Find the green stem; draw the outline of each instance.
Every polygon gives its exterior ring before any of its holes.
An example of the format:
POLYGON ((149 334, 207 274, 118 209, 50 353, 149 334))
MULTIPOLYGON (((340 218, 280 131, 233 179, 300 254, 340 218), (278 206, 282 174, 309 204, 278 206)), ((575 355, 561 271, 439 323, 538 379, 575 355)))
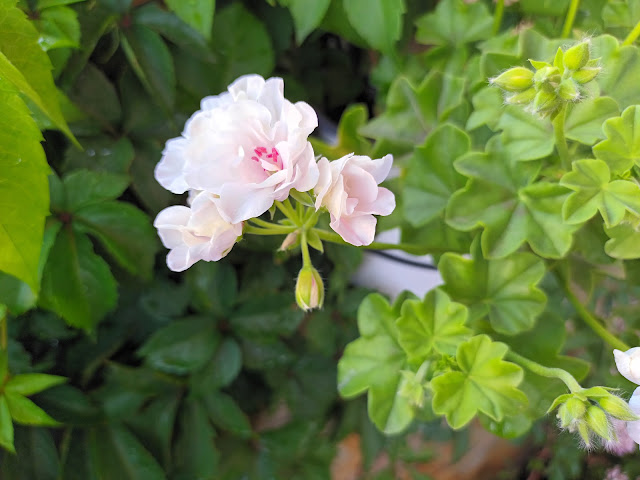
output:
POLYGON ((568 38, 571 32, 576 15, 580 1, 581 0, 571 0, 571 1, 566 17, 561 36, 563 38, 568 38))
POLYGON ((292 226, 282 225, 271 223, 258 218, 253 218, 248 220, 260 227, 266 228, 272 230, 280 230, 283 234, 289 233, 293 231, 298 228, 296 226, 292 226))
POLYGON ((640 35, 640 21, 639 21, 625 39, 622 44, 623 46, 626 45, 632 45, 635 41, 640 35))
MULTIPOLYGON (((430 248, 418 245, 402 243, 397 244, 393 243, 373 242, 371 244, 363 246, 360 248, 378 250, 401 250, 414 255, 424 255, 436 253, 444 253, 450 250, 442 248, 430 248)), ((313 228, 312 230, 317 233, 320 239, 333 243, 344 245, 352 245, 343 240, 338 234, 321 229, 313 228)))
POLYGON ((5 307, 0 310, 0 351, 4 351, 7 350, 8 343, 7 326, 7 312, 5 307))
POLYGON ((291 204, 288 199, 284 202, 275 201, 276 206, 283 214, 297 225, 300 226, 300 220, 297 214, 293 208, 291 204))
POLYGON ((307 240, 307 230, 302 228, 301 237, 301 248, 303 263, 303 268, 308 267, 312 267, 308 245, 307 240))
POLYGON ((533 373, 548 378, 557 378, 564 382, 572 393, 582 390, 581 386, 575 378, 570 373, 563 369, 546 367, 536 362, 526 358, 510 350, 506 355, 507 359, 519 364, 533 373))
POLYGON ((245 224, 243 229, 243 233, 247 234, 262 235, 286 235, 295 231, 298 227, 291 227, 291 230, 285 231, 278 229, 272 229, 268 228, 256 227, 249 225, 245 224))
POLYGON ((497 0, 496 7, 494 13, 493 29, 492 30, 493 35, 498 35, 501 25, 504 12, 504 0, 497 0))
POLYGON ((552 123, 554 132, 555 144, 560 157, 562 166, 565 171, 569 171, 571 168, 571 161, 564 130, 567 109, 564 105, 554 119, 552 123))

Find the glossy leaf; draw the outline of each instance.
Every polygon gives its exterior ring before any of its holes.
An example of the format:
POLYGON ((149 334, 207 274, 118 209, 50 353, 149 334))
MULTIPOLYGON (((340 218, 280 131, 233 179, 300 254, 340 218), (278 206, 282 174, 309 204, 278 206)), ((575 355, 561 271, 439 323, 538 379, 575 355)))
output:
POLYGON ((338 364, 338 389, 341 395, 347 399, 368 391, 368 406, 369 416, 379 429, 388 434, 401 432, 413 419, 413 411, 408 399, 399 395, 398 391, 403 381, 400 371, 408 368, 406 355, 398 342, 398 330, 395 323, 400 314, 398 305, 390 306, 381 295, 373 294, 365 298, 358 311, 358 325, 361 337, 348 344, 338 364))
POLYGON ((213 22, 216 0, 167 0, 167 6, 181 19, 203 35, 206 39, 210 39, 213 22))
POLYGON ((25 396, 31 395, 61 384, 66 382, 67 378, 61 376, 36 373, 30 373, 28 374, 22 374, 11 377, 5 384, 4 390, 7 392, 25 396))
POLYGON ((310 33, 319 26, 328 10, 331 0, 318 0, 310 3, 304 0, 281 0, 280 3, 289 8, 294 21, 296 34, 296 43, 301 44, 310 33))
POLYGON ((242 352, 237 342, 231 338, 226 338, 220 345, 211 360, 204 368, 193 375, 191 381, 194 389, 199 390, 207 390, 229 386, 234 379, 238 376, 242 367, 242 352))
POLYGON ((6 391, 4 395, 12 419, 16 422, 24 425, 45 426, 57 426, 61 424, 52 418, 43 410, 30 400, 18 393, 6 391))
MULTIPOLYGON (((126 179, 127 183, 121 189, 121 194, 129 180, 125 176, 128 172, 137 153, 129 139, 125 137, 121 138, 116 141, 106 136, 98 136, 84 139, 84 151, 67 149, 64 166, 66 171, 71 171, 68 176, 79 174, 76 170, 83 170, 88 169, 93 172, 102 172, 112 174, 112 176, 98 176, 91 178, 93 174, 84 174, 87 182, 91 182, 98 191, 106 190, 116 179, 121 185, 126 179)), ((85 195, 92 195, 85 188, 79 187, 80 191, 85 195)), ((114 195, 110 197, 103 197, 105 200, 115 198, 120 195, 114 195)), ((118 190, 113 187, 114 192, 118 190)))
POLYGON ((394 43, 400 39, 402 31, 402 18, 406 9, 404 0, 343 0, 347 17, 353 27, 358 33, 373 48, 388 54, 394 51, 394 43))
POLYGON ((627 211, 640 217, 640 187, 637 183, 627 180, 611 180, 611 171, 605 162, 601 160, 577 160, 572 163, 572 171, 565 174, 559 183, 575 191, 566 200, 563 206, 563 217, 566 222, 574 224, 584 223, 599 211, 608 227, 615 226, 622 221, 627 211))
POLYGON ((359 132, 359 128, 366 124, 368 117, 366 106, 359 104, 348 106, 343 113, 337 128, 337 135, 335 144, 329 144, 321 140, 314 137, 309 138, 316 155, 322 155, 330 159, 337 159, 354 152, 357 155, 367 155, 371 147, 370 142, 361 136, 359 132))
POLYGON ((527 397, 516 387, 522 382, 523 372, 518 365, 502 360, 509 349, 504 343, 494 342, 486 335, 477 335, 459 346, 456 353, 456 358, 460 371, 448 372, 433 379, 431 383, 434 392, 433 409, 436 414, 446 415, 447 423, 454 429, 463 428, 480 411, 495 420, 500 421, 506 416, 514 414, 527 405, 527 397))
POLYGON ((546 295, 537 286, 546 272, 544 262, 534 255, 523 252, 514 253, 504 259, 486 260, 482 255, 477 240, 471 247, 472 259, 452 253, 444 254, 437 266, 445 283, 443 289, 456 301, 467 305, 470 310, 470 323, 487 316, 494 330, 503 334, 512 335, 531 328, 537 318, 544 309, 546 302, 546 295))
POLYGON ((574 140, 589 146, 604 138, 603 129, 602 125, 606 120, 619 115, 619 108, 616 101, 608 97, 600 97, 596 98, 586 99, 574 105, 567 114, 565 126, 565 134, 567 138, 574 140))
POLYGON ((455 165, 457 170, 471 178, 466 187, 453 195, 447 208, 447 223, 453 227, 465 231, 483 226, 481 241, 483 255, 487 258, 503 258, 514 252, 526 241, 536 254, 549 258, 561 258, 568 252, 571 246, 573 232, 578 227, 564 224, 560 211, 569 191, 562 186, 546 182, 534 182, 540 168, 537 162, 517 163, 501 148, 499 137, 493 137, 488 144, 486 153, 471 153, 458 160, 455 165))
POLYGON ((202 401, 210 420, 218 427, 242 438, 247 438, 251 436, 252 432, 251 426, 247 417, 232 397, 224 393, 211 391, 202 397, 202 401))
POLYGON ((238 282, 235 270, 229 264, 214 262, 199 262, 189 269, 187 275, 187 279, 193 291, 193 305, 200 312, 212 312, 216 315, 223 316, 228 316, 231 312, 237 300, 238 290, 238 282))
POLYGON ((93 172, 86 170, 77 170, 64 177, 62 184, 64 193, 63 200, 52 202, 53 206, 60 210, 74 213, 83 208, 102 203, 106 201, 114 199, 120 196, 128 186, 129 180, 127 176, 102 172, 93 172))
POLYGON ((621 116, 609 119, 602 126, 606 139, 593 146, 593 152, 596 157, 606 163, 614 174, 620 174, 629 170, 635 164, 640 166, 640 108, 633 106, 624 110, 621 116))
POLYGON ((403 303, 400 317, 396 322, 399 343, 407 354, 412 363, 419 365, 430 357, 434 353, 444 355, 454 355, 459 344, 468 339, 473 331, 465 326, 468 314, 467 308, 462 304, 451 301, 448 295, 440 289, 434 289, 427 293, 423 300, 407 300, 403 303))
MULTIPOLYGON (((121 120, 122 110, 119 97, 113 84, 100 69, 91 63, 87 64, 77 77, 72 89, 69 93, 69 97, 77 107, 97 122, 99 128, 106 130, 113 130, 121 120)), ((84 152, 76 149, 70 153, 77 155, 89 155, 88 150, 97 150, 83 139, 84 152)))
POLYGON ((464 177, 454 169, 453 162, 470 150, 471 140, 465 132, 450 124, 444 124, 431 132, 422 146, 416 148, 409 164, 404 191, 404 216, 413 226, 418 227, 422 226, 440 215, 445 209, 449 200, 453 193, 464 186, 464 177))
POLYGON ((439 2, 434 12, 429 13, 419 18, 416 22, 417 28, 416 39, 421 43, 428 45, 448 45, 458 46, 489 38, 492 34, 491 29, 493 21, 491 16, 485 5, 479 2, 470 4, 461 0, 444 0, 439 2))

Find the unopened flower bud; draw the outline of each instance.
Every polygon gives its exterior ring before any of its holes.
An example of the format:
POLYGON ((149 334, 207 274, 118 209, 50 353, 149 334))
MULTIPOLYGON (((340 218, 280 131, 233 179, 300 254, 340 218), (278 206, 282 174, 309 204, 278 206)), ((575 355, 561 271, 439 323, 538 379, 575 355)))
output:
POLYGON ((600 73, 601 69, 600 67, 586 67, 576 71, 572 74, 572 78, 577 82, 581 84, 585 84, 591 81, 600 73))
POLYGON ((504 72, 500 75, 491 79, 490 83, 510 92, 520 92, 530 88, 533 84, 533 79, 534 73, 530 70, 524 67, 514 67, 504 72))
POLYGON ((317 308, 321 308, 324 300, 324 287, 323 282, 318 272, 313 266, 301 268, 297 280, 295 293, 297 305, 303 310, 308 311, 317 308))
POLYGON ((559 97, 566 101, 570 101, 572 102, 578 100, 580 97, 580 93, 575 82, 570 78, 562 80, 562 81, 558 90, 559 97))
POLYGON ((585 416, 585 421, 590 429, 605 440, 610 440, 612 435, 611 430, 611 426, 606 414, 599 406, 592 405, 587 408, 585 416))
POLYGON ((533 77, 533 82, 538 88, 542 88, 546 84, 558 84, 561 78, 559 68, 551 66, 547 66, 542 68, 535 73, 533 77))
POLYGON ((407 398, 410 403, 416 407, 421 408, 424 406, 425 396, 425 389, 421 380, 412 372, 403 370, 401 373, 403 378, 398 394, 403 397, 407 398))
POLYGON ((635 415, 627 403, 622 399, 612 394, 611 395, 597 399, 598 403, 603 410, 611 416, 620 420, 631 421, 640 420, 640 418, 635 415))
POLYGON ((586 422, 580 422, 577 426, 578 431, 587 448, 590 448, 591 446, 590 436, 590 432, 586 422))
POLYGON ((536 89, 532 87, 524 91, 505 97, 505 102, 509 104, 527 104, 531 102, 535 98, 536 94, 536 89))
POLYGON ((586 411, 586 406, 584 402, 578 398, 572 397, 565 404, 569 413, 573 419, 581 419, 584 415, 586 411))
POLYGON ((286 236, 278 250, 281 251, 285 251, 297 243, 298 239, 298 232, 291 232, 286 236))
POLYGON ((563 62, 565 68, 569 70, 578 70, 584 67, 590 59, 589 46, 589 42, 585 41, 570 48, 564 53, 563 62))
POLYGON ((543 113, 551 111, 556 107, 556 96, 552 93, 541 90, 536 94, 532 104, 532 108, 534 112, 543 113))

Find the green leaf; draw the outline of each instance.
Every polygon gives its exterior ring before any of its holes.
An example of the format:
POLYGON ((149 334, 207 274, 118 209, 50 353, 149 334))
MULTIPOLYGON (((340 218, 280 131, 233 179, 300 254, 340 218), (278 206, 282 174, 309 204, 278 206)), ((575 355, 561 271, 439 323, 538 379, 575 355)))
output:
POLYGON ((620 38, 628 33, 636 24, 640 19, 640 3, 636 0, 609 0, 602 10, 602 19, 608 30, 614 29, 615 33, 619 33, 620 38))
POLYGON ((438 288, 427 293, 423 300, 408 300, 403 303, 400 317, 396 322, 399 342, 413 364, 419 365, 430 357, 433 351, 443 355, 454 355, 459 344, 468 339, 472 331, 465 326, 468 314, 467 308, 463 305, 452 301, 446 293, 438 288))
POLYGON ((544 262, 536 256, 529 253, 521 252, 514 253, 504 259, 486 260, 482 255, 477 240, 471 247, 471 259, 452 253, 445 253, 438 264, 438 268, 445 283, 443 289, 456 301, 467 305, 470 310, 470 321, 476 321, 486 315, 495 331, 508 335, 512 335, 531 328, 537 318, 546 306, 546 295, 537 286, 546 272, 544 262))
POLYGON ((619 108, 616 101, 608 97, 600 97, 594 98, 586 99, 574 105, 567 113, 565 128, 565 134, 567 138, 574 140, 589 146, 604 138, 603 129, 603 123, 611 117, 615 117, 619 115, 619 108))
POLYGON ((486 39, 491 36, 493 20, 486 6, 480 2, 470 4, 460 0, 443 0, 438 3, 436 10, 421 17, 416 21, 417 29, 416 38, 418 42, 428 45, 452 45, 458 47, 462 45, 486 39))
POLYGON ((39 405, 46 411, 61 422, 68 425, 80 425, 84 426, 94 424, 103 420, 103 415, 100 409, 91 403, 88 397, 81 391, 69 385, 62 385, 45 391, 38 395, 36 399, 39 405))
POLYGON ((14 439, 14 431, 13 424, 7 401, 5 396, 0 396, 0 446, 10 452, 15 454, 14 439))
POLYGON ((470 150, 471 140, 465 132, 450 124, 444 124, 432 131, 422 146, 416 148, 409 164, 404 191, 404 216, 412 226, 420 227, 437 217, 444 211, 450 198, 454 192, 464 186, 464 177, 453 168, 453 162, 470 150))
POLYGON ((111 255, 117 260, 119 264, 131 273, 147 279, 151 278, 156 253, 159 247, 156 232, 152 225, 148 216, 131 204, 117 201, 107 201, 86 206, 77 210, 74 215, 75 225, 79 230, 97 237, 111 255))
POLYGON ((80 27, 76 12, 71 8, 63 6, 57 6, 42 10, 39 15, 36 24, 40 32, 39 45, 46 51, 52 50, 58 48, 75 48, 79 47, 80 37, 80 27))
POLYGON ((560 184, 575 191, 566 200, 563 206, 563 217, 566 222, 574 224, 580 224, 586 222, 599 211, 608 227, 615 226, 622 221, 627 211, 640 217, 640 187, 637 183, 627 180, 611 180, 611 172, 605 161, 588 159, 574 161, 572 165, 572 171, 565 174, 561 179, 560 184))
MULTIPOLYGON (((80 109, 97 122, 99 129, 107 131, 113 131, 120 121, 122 116, 122 110, 119 97, 114 86, 104 73, 91 63, 87 63, 76 79, 73 86, 69 92, 69 99, 80 109)), ((83 143, 85 148, 84 152, 74 149, 73 154, 91 156, 88 151, 100 152, 93 146, 87 144, 85 139, 83 143)), ((113 143, 113 137, 108 139, 113 143)), ((107 148, 111 145, 106 145, 102 148, 107 148)))
POLYGON ((67 378, 61 376, 36 373, 30 373, 13 376, 7 381, 4 388, 6 392, 27 396, 34 394, 66 382, 67 378))
POLYGON ((117 424, 111 424, 92 428, 88 433, 88 445, 90 456, 95 472, 98 472, 99 478, 110 479, 133 480, 148 479, 159 480, 166 479, 163 470, 154 458, 129 430, 117 424))
POLYGON ((45 426, 57 426, 61 424, 52 418, 32 401, 21 395, 13 392, 5 391, 4 397, 7 403, 11 417, 16 422, 24 425, 45 426))
POLYGON ((42 290, 39 304, 44 308, 50 310, 64 318, 69 325, 91 331, 107 313, 115 307, 117 299, 116 283, 105 261, 94 253, 90 240, 85 235, 75 232, 67 226, 59 233, 53 246, 43 273, 42 290))
POLYGON ((346 13, 350 23, 360 36, 373 48, 388 54, 394 52, 394 46, 402 34, 402 18, 406 8, 403 0, 343 0, 346 13))
POLYGON ((463 78, 441 73, 433 70, 422 82, 418 87, 414 87, 408 78, 399 76, 391 86, 386 101, 386 109, 383 114, 373 119, 359 130, 361 134, 379 140, 384 139, 399 145, 406 151, 412 150, 414 145, 422 144, 427 134, 440 122, 446 121, 463 101, 464 82, 463 78))
POLYGON ((151 96, 162 104, 166 111, 172 111, 175 99, 176 83, 173 61, 171 54, 166 44, 156 32, 142 25, 134 25, 124 30, 124 34, 121 38, 121 44, 129 62, 134 71, 151 96))
POLYGON ((531 15, 538 15, 561 16, 565 14, 570 0, 521 0, 521 7, 524 13, 531 15))
POLYGON ((640 166, 640 109, 636 106, 631 106, 624 110, 621 116, 609 119, 602 126, 606 139, 593 146, 593 152, 596 157, 606 163, 614 174, 621 174, 627 171, 635 164, 640 166))
POLYGON ((219 89, 223 89, 234 80, 243 74, 256 73, 265 76, 271 73, 275 65, 274 52, 269 35, 263 23, 254 16, 239 2, 233 2, 215 14, 212 43, 215 51, 218 55, 218 63, 216 67, 216 75, 219 80, 219 89))
POLYGON ((610 257, 626 260, 640 258, 640 226, 637 218, 629 218, 629 215, 623 222, 616 226, 609 228, 605 227, 605 232, 610 238, 605 245, 605 251, 610 257))
POLYGON ((621 109, 640 103, 640 85, 636 80, 640 75, 640 50, 634 46, 617 46, 618 41, 609 36, 595 37, 592 42, 593 54, 592 58, 602 57, 601 64, 604 71, 595 79, 601 89, 601 95, 611 97, 618 102, 621 109))
POLYGON ((194 317, 174 322, 156 331, 142 346, 138 351, 138 355, 145 357, 147 363, 154 368, 171 374, 183 375, 199 369, 209 361, 215 352, 220 340, 212 319, 200 317, 194 317))
POLYGON ((475 94, 472 99, 473 110, 466 124, 466 129, 470 131, 475 129, 483 125, 487 125, 491 130, 498 131, 498 123, 504 110, 504 102, 503 97, 498 88, 489 86, 482 89, 475 94))
POLYGON ((64 204, 56 205, 52 202, 58 209, 74 213, 83 208, 99 204, 109 200, 113 200, 121 195, 127 187, 129 183, 129 179, 125 175, 115 174, 104 172, 94 172, 86 170, 76 170, 64 177, 63 183, 65 198, 64 204))
POLYGON ((242 352, 237 342, 231 338, 226 338, 220 345, 210 362, 201 370, 195 373, 191 378, 192 388, 196 390, 205 390, 220 388, 229 386, 234 379, 238 376, 242 367, 242 352))
POLYGON ((238 288, 238 282, 235 269, 227 263, 221 262, 199 262, 189 269, 186 275, 194 295, 193 306, 200 312, 211 312, 217 316, 229 316, 237 300, 238 288))
POLYGON ((276 294, 272 293, 253 295, 251 301, 245 301, 234 313, 230 320, 232 328, 243 337, 252 338, 260 338, 275 335, 290 336, 298 328, 304 317, 304 312, 291 303, 292 298, 290 292, 281 292, 276 294))
POLYGON ((496 421, 501 421, 504 417, 518 413, 527 403, 527 397, 517 387, 523 379, 523 371, 518 365, 502 360, 509 349, 504 343, 494 342, 486 335, 477 335, 459 346, 455 356, 460 370, 448 372, 433 379, 431 383, 434 392, 433 409, 436 414, 446 415, 447 423, 454 429, 463 428, 480 411, 496 421))
POLYGON ((345 398, 355 397, 368 390, 368 406, 369 416, 379 429, 387 434, 398 433, 407 427, 414 417, 413 410, 408 399, 398 394, 402 383, 401 370, 408 370, 406 355, 398 342, 398 330, 394 322, 400 316, 399 307, 392 308, 380 294, 373 294, 366 297, 358 310, 358 325, 361 337, 348 344, 338 364, 338 391, 345 398))
POLYGON ((211 37, 212 29, 216 0, 167 0, 167 5, 177 16, 204 36, 208 41, 211 37))
POLYGON ((52 122, 59 129, 63 132, 78 146, 77 141, 69 130, 59 106, 57 92, 51 73, 52 66, 48 57, 39 44, 39 34, 33 25, 26 18, 24 13, 19 9, 15 7, 15 0, 3 0, 0 5, 0 75, 11 83, 41 110, 52 122))
POLYGON ((335 159, 340 158, 351 153, 358 155, 364 155, 368 154, 371 148, 370 142, 368 141, 359 134, 359 128, 366 124, 368 118, 368 114, 366 106, 361 104, 355 104, 348 107, 343 113, 337 128, 337 139, 335 144, 331 145, 317 138, 311 137, 309 139, 316 155, 322 155, 330 159, 335 159))
POLYGON ((281 0, 280 3, 284 6, 288 7, 294 20, 296 35, 296 43, 301 44, 310 33, 320 25, 328 10, 331 0, 317 0, 313 2, 309 2, 305 0, 281 0))
POLYGON ((26 480, 54 480, 58 479, 59 462, 57 448, 49 431, 43 428, 21 427, 17 426, 15 433, 15 445, 18 455, 3 455, 0 473, 4 478, 26 480))
POLYGON ((0 155, 0 202, 3 212, 0 222, 0 269, 26 283, 34 293, 39 291, 38 264, 42 245, 45 219, 48 214, 49 204, 48 184, 46 179, 49 169, 40 142, 42 137, 24 103, 15 91, 3 82, 0 82, 0 102, 3 106, 3 114, 0 119, 0 144, 2 148, 0 155))
POLYGON ((509 104, 504 110, 497 124, 497 128, 503 131, 502 138, 505 152, 518 161, 534 160, 548 156, 553 152, 554 144, 553 130, 550 121, 539 117, 526 111, 521 107, 509 104))
POLYGON ((243 438, 247 438, 251 436, 252 432, 251 426, 247 417, 232 397, 224 393, 211 391, 202 398, 203 404, 210 419, 214 424, 220 428, 243 438))
POLYGON ((487 143, 487 153, 469 153, 458 160, 455 165, 457 170, 471 178, 466 187, 453 195, 447 208, 446 216, 448 225, 466 232, 482 225, 483 231, 481 239, 482 251, 485 258, 503 258, 514 252, 526 241, 537 255, 549 258, 561 258, 569 251, 576 226, 565 224, 562 218, 561 209, 568 192, 564 187, 542 181, 535 182, 540 167, 538 162, 514 162, 501 146, 499 137, 494 137, 487 143))
MULTIPOLYGON (((100 182, 95 186, 100 191, 106 188, 116 179, 112 176, 118 175, 117 179, 119 184, 126 179, 125 176, 128 172, 137 153, 129 139, 124 136, 116 141, 112 138, 107 136, 97 136, 84 139, 85 151, 69 148, 65 153, 64 170, 71 171, 70 175, 78 174, 74 170, 79 169, 112 174, 111 176, 98 177, 86 180, 93 182, 100 182), (104 187, 99 184, 103 182, 107 183, 104 187)), ((86 188, 80 188, 82 192, 87 192, 86 188)), ((126 188, 125 184, 122 191, 126 188)), ((120 195, 111 197, 115 198, 120 195)))

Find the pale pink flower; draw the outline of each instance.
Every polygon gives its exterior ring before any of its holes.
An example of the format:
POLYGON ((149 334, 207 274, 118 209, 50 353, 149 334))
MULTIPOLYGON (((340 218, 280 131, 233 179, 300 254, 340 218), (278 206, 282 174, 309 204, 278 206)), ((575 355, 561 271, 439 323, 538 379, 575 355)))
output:
POLYGON ((184 271, 199 260, 216 261, 227 255, 242 233, 242 223, 232 224, 223 219, 220 214, 214 198, 211 194, 204 192, 192 198, 191 207, 181 206, 171 206, 161 211, 153 221, 164 246, 170 249, 167 259, 167 266, 174 271, 184 271))
MULTIPOLYGON (((634 421, 627 421, 627 432, 629 436, 635 443, 640 444, 640 420, 634 421)), ((634 390, 634 391, 632 396, 629 401, 629 406, 635 415, 640 415, 640 386, 634 390)))
POLYGON ((615 455, 622 456, 636 451, 637 447, 635 442, 630 436, 627 430, 627 422, 615 418, 611 418, 612 427, 615 434, 614 438, 605 443, 605 448, 615 455))
POLYGON ((305 102, 292 103, 284 98, 282 78, 271 78, 265 81, 260 75, 246 75, 238 79, 228 87, 228 92, 202 99, 200 110, 187 121, 182 136, 168 141, 155 173, 156 178, 162 186, 175 193, 183 193, 188 190, 200 190, 213 194, 220 214, 224 219, 233 224, 258 216, 268 210, 276 200, 281 201, 287 198, 291 189, 303 192, 314 188, 318 178, 318 169, 308 136, 317 126, 317 113, 305 102))
POLYGON ((606 471, 604 480, 629 480, 628 475, 622 471, 621 466, 617 465, 606 471))
POLYGON ((621 375, 630 381, 640 385, 640 347, 633 347, 625 352, 615 349, 613 352, 616 366, 621 375))
POLYGON ((314 191, 316 198, 315 206, 317 210, 325 206, 330 214, 331 220, 330 225, 346 242, 358 246, 371 244, 374 238, 377 219, 372 215, 390 215, 395 207, 395 198, 392 192, 385 188, 377 186, 388 176, 393 160, 392 155, 387 155, 380 159, 373 160, 369 157, 350 154, 331 162, 323 157, 318 163, 320 175, 314 191))

